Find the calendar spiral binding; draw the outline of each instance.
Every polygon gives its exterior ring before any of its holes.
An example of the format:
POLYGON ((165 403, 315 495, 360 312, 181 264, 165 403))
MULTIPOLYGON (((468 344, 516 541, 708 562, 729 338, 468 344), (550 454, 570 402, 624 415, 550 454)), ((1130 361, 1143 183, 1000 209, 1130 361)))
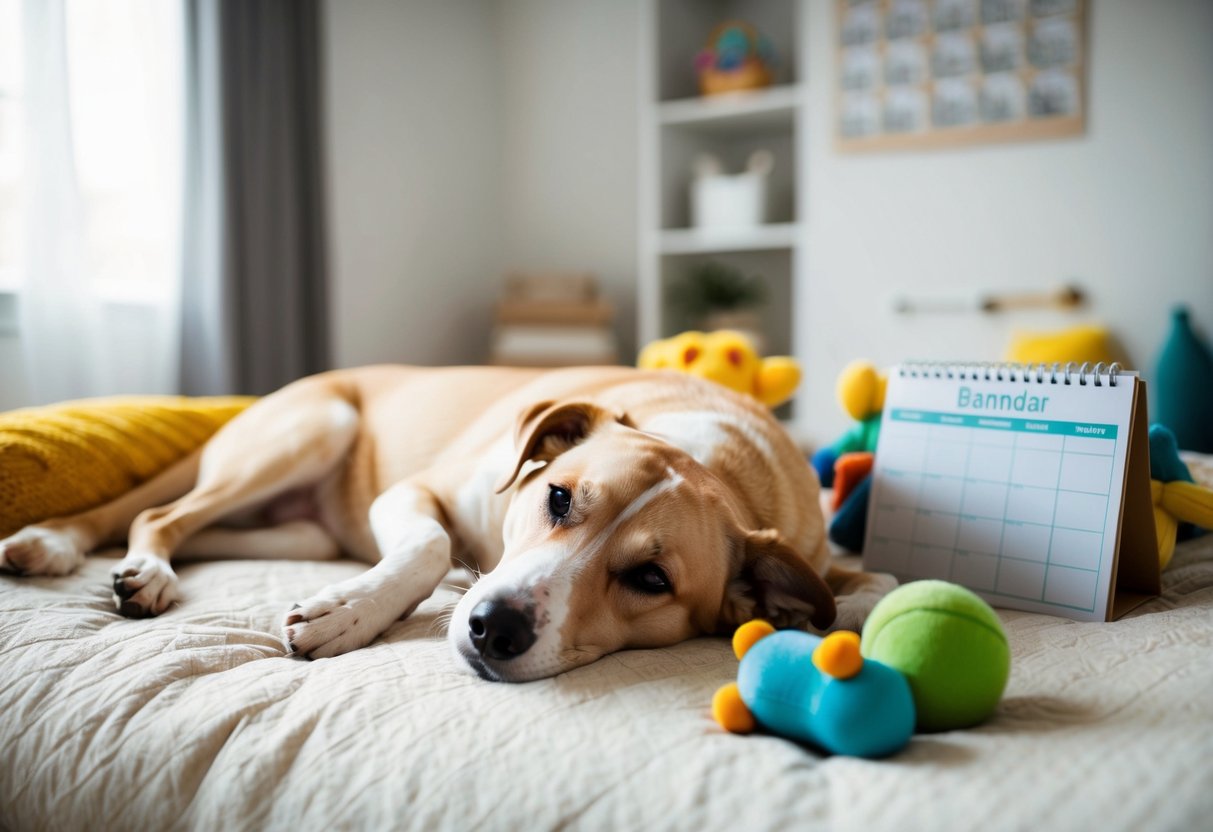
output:
POLYGON ((1057 363, 958 362, 937 361, 911 361, 900 365, 896 370, 901 377, 971 380, 1002 381, 1043 384, 1057 384, 1101 387, 1105 385, 1112 387, 1117 386, 1117 379, 1123 368, 1117 361, 1110 364, 1083 362, 1080 366, 1077 362, 1057 363))

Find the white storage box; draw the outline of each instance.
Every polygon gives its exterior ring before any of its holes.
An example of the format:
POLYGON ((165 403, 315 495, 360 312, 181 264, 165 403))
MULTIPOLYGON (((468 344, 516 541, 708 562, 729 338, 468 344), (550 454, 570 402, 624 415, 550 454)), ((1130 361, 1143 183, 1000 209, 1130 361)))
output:
POLYGON ((726 228, 749 227, 766 223, 768 213, 768 183, 773 160, 769 151, 756 151, 750 158, 745 171, 737 174, 722 174, 719 159, 705 154, 696 160, 696 174, 691 187, 691 209, 692 225, 698 228, 726 228))

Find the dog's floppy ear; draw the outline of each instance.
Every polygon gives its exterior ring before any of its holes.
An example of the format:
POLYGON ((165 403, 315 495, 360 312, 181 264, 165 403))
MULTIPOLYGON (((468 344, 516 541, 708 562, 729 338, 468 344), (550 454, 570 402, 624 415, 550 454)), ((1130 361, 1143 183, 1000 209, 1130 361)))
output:
POLYGON ((495 493, 501 493, 513 484, 527 461, 548 462, 578 443, 604 423, 615 422, 634 427, 626 415, 613 413, 589 402, 576 402, 556 403, 545 400, 522 412, 515 429, 515 445, 517 456, 512 468, 497 484, 495 493))
POLYGON ((836 618, 836 607, 832 592, 822 577, 782 539, 775 529, 745 532, 735 547, 731 576, 721 608, 720 623, 721 630, 729 630, 754 618, 764 619, 781 628, 800 628, 809 623, 819 629, 826 629, 836 618))

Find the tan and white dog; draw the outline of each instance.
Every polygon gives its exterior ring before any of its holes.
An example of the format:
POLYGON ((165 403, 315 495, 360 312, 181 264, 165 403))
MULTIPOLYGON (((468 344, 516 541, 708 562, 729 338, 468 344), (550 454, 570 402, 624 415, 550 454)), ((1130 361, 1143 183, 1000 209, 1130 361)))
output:
POLYGON ((447 636, 456 654, 484 679, 528 681, 575 668, 621 648, 666 646, 699 634, 725 632, 757 615, 781 625, 859 628, 870 607, 894 585, 891 578, 831 568, 815 475, 791 440, 763 406, 717 385, 681 374, 614 368, 582 368, 547 372, 493 368, 424 369, 380 365, 308 377, 262 399, 222 428, 201 451, 113 502, 85 513, 30 526, 0 543, 0 567, 25 574, 55 575, 72 571, 97 546, 127 537, 130 549, 113 573, 114 604, 126 616, 158 615, 179 598, 172 554, 304 559, 332 558, 344 552, 373 566, 299 603, 284 615, 284 640, 291 651, 305 657, 331 657, 366 645, 431 594, 455 563, 484 573, 455 607, 447 636))

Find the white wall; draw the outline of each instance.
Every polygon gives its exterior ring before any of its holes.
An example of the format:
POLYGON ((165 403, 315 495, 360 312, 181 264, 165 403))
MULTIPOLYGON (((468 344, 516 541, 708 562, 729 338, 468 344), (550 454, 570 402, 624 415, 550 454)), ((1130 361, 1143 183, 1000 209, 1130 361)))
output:
POLYGON ((385 361, 424 364, 482 363, 487 346, 490 310, 498 275, 500 151, 495 14, 491 0, 460 0, 453 2, 361 0, 327 3, 324 8, 326 127, 334 358, 338 367, 385 361))
POLYGON ((617 307, 624 356, 630 358, 635 339, 637 88, 637 0, 436 0, 330 2, 325 7, 327 124, 335 360, 340 367, 383 360, 437 365, 486 359, 491 308, 507 271, 591 270, 617 307))
MULTIPOLYGON (((1202 0, 1168 0, 1164 3, 1100 0, 1092 9, 1089 122, 1085 136, 1067 140, 861 156, 837 154, 832 146, 835 3, 808 2, 810 111, 806 212, 809 231, 808 279, 796 306, 806 381, 798 411, 805 434, 826 441, 846 426, 833 398, 834 379, 844 363, 859 356, 890 364, 907 357, 995 359, 1016 327, 1054 328, 1088 318, 1110 325, 1137 366, 1149 369, 1164 335, 1169 305, 1184 299, 1207 329, 1213 327, 1213 7, 1202 0), (887 298, 896 291, 969 291, 1048 287, 1072 279, 1089 291, 1091 307, 1074 315, 902 317, 891 314, 887 298)), ((632 339, 636 257, 638 0, 476 0, 392 3, 358 0, 327 5, 329 140, 337 360, 343 365, 383 360, 441 363, 483 360, 491 303, 504 270, 590 268, 601 274, 624 319, 624 338, 632 339)))
POLYGON ((629 361, 635 344, 636 228, 637 197, 639 20, 638 0, 500 0, 497 5, 501 62, 498 77, 503 120, 501 134, 504 165, 502 187, 502 268, 535 271, 594 270, 617 309, 623 355, 629 361))
POLYGON ((1085 318, 1106 323, 1121 340, 1136 368, 1151 369, 1164 337, 1171 304, 1183 300, 1209 335, 1213 329, 1213 4, 1206 0, 1167 0, 1157 3, 1099 0, 1091 8, 1088 128, 1083 138, 927 152, 845 155, 832 150, 835 3, 810 3, 809 76, 813 94, 808 161, 809 284, 798 305, 801 352, 807 366, 799 413, 809 436, 829 441, 847 425, 832 396, 836 373, 850 360, 862 356, 887 365, 906 358, 999 359, 1014 327, 1058 328, 1085 318), (892 314, 886 300, 894 290, 1001 290, 1046 287, 1074 279, 1089 291, 1091 306, 1080 315, 904 317, 892 314))

